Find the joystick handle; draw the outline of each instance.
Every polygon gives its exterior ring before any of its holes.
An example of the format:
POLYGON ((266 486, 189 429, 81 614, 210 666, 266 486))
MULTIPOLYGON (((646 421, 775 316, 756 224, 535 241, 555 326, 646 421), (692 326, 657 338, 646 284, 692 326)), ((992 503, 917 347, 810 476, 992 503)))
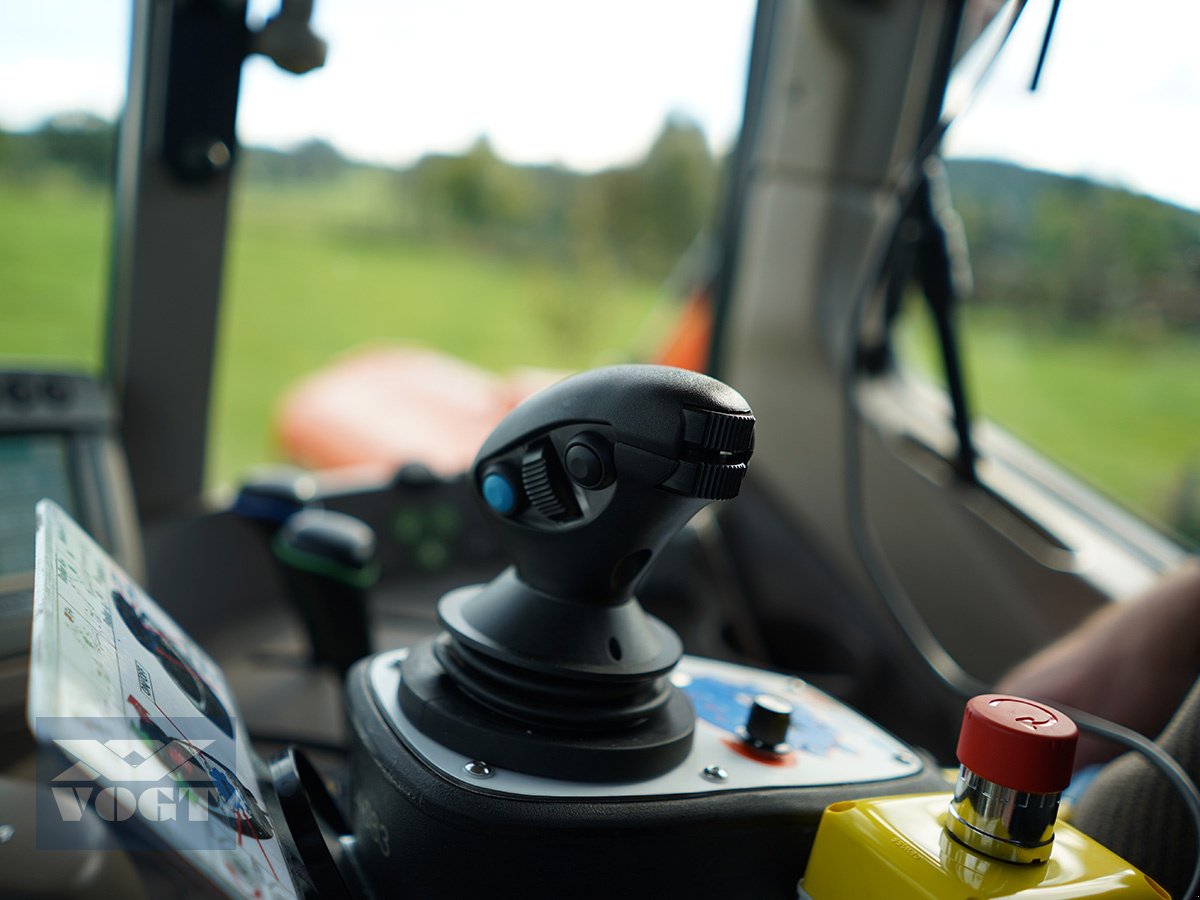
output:
POLYGON ((445 633, 413 649, 403 666, 400 690, 401 709, 428 735, 458 751, 510 768, 547 777, 607 781, 635 780, 667 772, 682 761, 690 747, 696 719, 690 701, 666 677, 682 656, 682 643, 670 627, 646 613, 632 594, 639 579, 666 542, 705 504, 737 495, 753 446, 754 417, 742 395, 710 377, 674 368, 630 365, 600 369, 573 376, 531 397, 509 414, 483 444, 469 475, 488 518, 516 562, 486 585, 460 588, 443 596, 437 608, 445 633))
POLYGON ((291 516, 272 540, 272 550, 283 568, 290 595, 307 630, 314 663, 328 665, 344 674, 354 662, 370 653, 371 648, 367 600, 368 589, 378 580, 379 567, 376 561, 376 541, 373 529, 354 517, 326 510, 306 509, 291 516))
POLYGON ((711 501, 736 497, 753 447, 754 416, 742 395, 710 376, 662 366, 626 365, 595 370, 571 377, 534 395, 510 413, 484 443, 471 469, 475 487, 523 582, 535 590, 560 599, 613 606, 628 600, 638 579, 661 548, 698 510, 711 501))

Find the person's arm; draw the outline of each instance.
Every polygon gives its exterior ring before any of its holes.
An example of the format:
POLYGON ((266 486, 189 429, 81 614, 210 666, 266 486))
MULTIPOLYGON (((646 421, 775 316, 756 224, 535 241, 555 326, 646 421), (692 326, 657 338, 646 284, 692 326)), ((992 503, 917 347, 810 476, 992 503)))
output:
MULTIPOLYGON (((1200 561, 1193 559, 1162 579, 1142 595, 1127 601, 1114 603, 1092 615, 1078 627, 1016 667, 997 684, 997 691, 1062 703, 1095 714, 1153 737, 1158 734, 1200 674, 1200 561)), ((1085 735, 1078 748, 1077 768, 1111 759, 1119 749, 1114 745, 1085 735)))

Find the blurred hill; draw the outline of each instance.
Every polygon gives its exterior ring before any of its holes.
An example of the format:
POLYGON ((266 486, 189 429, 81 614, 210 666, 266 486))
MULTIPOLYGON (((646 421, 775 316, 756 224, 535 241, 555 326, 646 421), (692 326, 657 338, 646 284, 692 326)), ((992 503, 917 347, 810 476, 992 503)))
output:
POLYGON ((1083 178, 1057 175, 992 161, 950 160, 947 165, 955 206, 964 221, 976 283, 975 303, 997 305, 1030 313, 1032 319, 1051 325, 1105 322, 1151 329, 1164 326, 1200 328, 1200 213, 1083 178))

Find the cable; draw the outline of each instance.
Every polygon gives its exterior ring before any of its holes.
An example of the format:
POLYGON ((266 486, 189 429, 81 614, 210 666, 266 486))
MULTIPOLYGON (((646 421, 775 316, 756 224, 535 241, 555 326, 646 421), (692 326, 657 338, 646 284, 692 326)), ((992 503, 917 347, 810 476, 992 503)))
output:
POLYGON ((1053 0, 1051 9, 1036 65, 1029 88, 1030 92, 1035 92, 1038 87, 1051 42, 1060 6, 1060 0, 1053 0))
POLYGON ((329 740, 291 733, 254 730, 249 736, 252 742, 259 742, 286 747, 295 746, 323 753, 345 756, 349 755, 349 748, 342 744, 329 740))
MULTIPOLYGON (((855 286, 840 374, 844 416, 844 483, 846 515, 854 549, 867 576, 904 637, 921 658, 942 688, 964 699, 990 691, 990 687, 966 672, 938 641, 874 540, 868 523, 861 477, 861 450, 860 431, 865 420, 858 402, 858 342, 870 297, 887 273, 892 254, 895 230, 917 184, 922 163, 940 143, 949 123, 939 123, 920 145, 897 184, 893 215, 881 215, 869 240, 859 283, 855 286)), ((1056 703, 1056 707, 1073 719, 1081 729, 1138 752, 1159 770, 1180 794, 1194 822, 1196 833, 1196 863, 1185 896, 1200 897, 1200 790, 1176 760, 1140 733, 1092 714, 1056 703)))

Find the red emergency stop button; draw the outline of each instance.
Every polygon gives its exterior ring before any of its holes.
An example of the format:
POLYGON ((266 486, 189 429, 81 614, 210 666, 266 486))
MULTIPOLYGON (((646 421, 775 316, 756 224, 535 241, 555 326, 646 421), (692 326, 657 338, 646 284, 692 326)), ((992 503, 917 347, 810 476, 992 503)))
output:
POLYGON ((1063 791, 1071 780, 1079 729, 1069 717, 1047 705, 1008 695, 988 694, 972 698, 966 705, 956 755, 963 766, 990 782, 1019 791, 1037 793, 1055 793, 1063 791))

